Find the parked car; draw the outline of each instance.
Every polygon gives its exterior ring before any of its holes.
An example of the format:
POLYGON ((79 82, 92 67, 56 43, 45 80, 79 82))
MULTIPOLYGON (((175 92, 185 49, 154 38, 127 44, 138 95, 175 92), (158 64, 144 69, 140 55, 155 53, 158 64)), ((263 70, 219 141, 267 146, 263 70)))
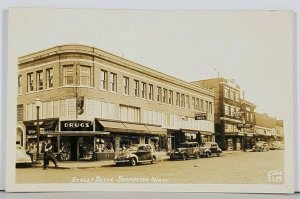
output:
POLYGON ((219 147, 217 143, 213 142, 205 142, 207 143, 202 143, 201 147, 200 148, 201 152, 200 155, 201 157, 205 157, 209 158, 212 155, 221 156, 222 152, 222 151, 219 147))
POLYGON ((278 141, 273 141, 269 144, 270 146, 270 150, 283 150, 284 148, 284 144, 282 142, 278 141))
POLYGON ((267 143, 268 142, 263 141, 260 141, 256 142, 252 149, 253 151, 258 152, 269 151, 270 147, 267 143))
POLYGON ((115 164, 118 166, 122 164, 128 164, 132 166, 134 166, 138 164, 139 163, 150 163, 154 164, 157 160, 157 157, 151 145, 147 144, 134 144, 136 145, 132 145, 128 148, 120 152, 114 159, 115 164))
POLYGON ((26 152, 26 150, 20 145, 16 145, 16 162, 17 164, 24 163, 32 163, 31 158, 26 152))
POLYGON ((198 143, 196 142, 182 142, 184 143, 180 143, 179 147, 174 150, 170 153, 170 158, 171 160, 180 159, 185 160, 189 158, 194 158, 198 159, 200 156, 200 148, 198 143))

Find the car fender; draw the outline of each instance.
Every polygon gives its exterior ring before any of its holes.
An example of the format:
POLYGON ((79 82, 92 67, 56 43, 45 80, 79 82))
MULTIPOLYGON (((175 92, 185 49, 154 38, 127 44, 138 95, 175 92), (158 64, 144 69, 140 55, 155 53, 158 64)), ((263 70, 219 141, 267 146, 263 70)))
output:
POLYGON ((134 154, 130 154, 129 157, 129 159, 134 158, 138 161, 136 162, 139 162, 139 160, 138 156, 134 154))

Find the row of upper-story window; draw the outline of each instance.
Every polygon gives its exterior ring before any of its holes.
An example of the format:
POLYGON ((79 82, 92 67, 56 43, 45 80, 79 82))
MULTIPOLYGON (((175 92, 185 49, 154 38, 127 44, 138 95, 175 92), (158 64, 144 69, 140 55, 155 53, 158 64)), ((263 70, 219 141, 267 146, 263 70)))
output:
MULTIPOLYGON (((27 73, 27 81, 26 88, 27 92, 39 91, 41 90, 53 88, 53 68, 48 68, 45 70, 39 70, 35 72, 33 72, 27 73), (35 79, 34 77, 35 75, 35 79)), ((22 75, 19 75, 18 78, 18 93, 21 94, 22 92, 22 75)))
MULTIPOLYGON (((137 79, 133 79, 133 93, 130 93, 130 78, 126 76, 122 76, 122 85, 123 91, 121 92, 125 95, 131 95, 145 99, 159 102, 184 108, 213 113, 213 106, 212 102, 194 97, 190 99, 189 95, 179 92, 175 92, 175 97, 173 90, 172 90, 158 86, 156 88, 156 96, 154 96, 154 85, 137 79), (175 105, 174 103, 174 96, 175 98, 175 105)), ((44 89, 48 89, 53 87, 53 68, 48 68, 45 70, 46 74, 46 81, 44 81, 44 70, 41 70, 34 72, 27 73, 27 92, 39 91, 44 89), (35 75, 35 81, 33 80, 35 75)), ((118 88, 117 83, 118 83, 117 78, 118 78, 117 74, 113 72, 109 72, 105 70, 100 70, 100 89, 110 91, 116 93, 118 88)), ((63 86, 69 86, 76 85, 76 77, 74 74, 76 69, 72 64, 67 66, 63 66, 63 86)), ((92 86, 91 67, 89 66, 80 66, 79 75, 79 86, 92 86)), ((20 94, 21 92, 21 76, 20 74, 18 81, 18 88, 20 94)))
POLYGON ((240 98, 240 93, 237 91, 226 86, 224 86, 224 97, 228 99, 234 100, 238 102, 239 102, 240 98))
MULTIPOLYGON (((224 114, 227 116, 233 116, 231 117, 235 116, 235 112, 239 112, 241 110, 240 107, 232 106, 233 105, 224 104, 224 114)), ((245 121, 252 122, 254 121, 254 114, 250 112, 246 111, 244 111, 244 113, 245 121)))

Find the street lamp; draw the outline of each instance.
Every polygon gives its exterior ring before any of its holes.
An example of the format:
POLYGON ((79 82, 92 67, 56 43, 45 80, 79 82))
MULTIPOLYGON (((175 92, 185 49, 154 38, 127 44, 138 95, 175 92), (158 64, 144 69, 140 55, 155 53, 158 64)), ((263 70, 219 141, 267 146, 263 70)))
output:
POLYGON ((39 121, 39 111, 42 104, 40 99, 39 98, 38 96, 35 100, 35 104, 37 111, 37 128, 36 132, 37 136, 37 151, 36 156, 37 154, 36 161, 37 163, 39 159, 39 136, 40 132, 39 121))

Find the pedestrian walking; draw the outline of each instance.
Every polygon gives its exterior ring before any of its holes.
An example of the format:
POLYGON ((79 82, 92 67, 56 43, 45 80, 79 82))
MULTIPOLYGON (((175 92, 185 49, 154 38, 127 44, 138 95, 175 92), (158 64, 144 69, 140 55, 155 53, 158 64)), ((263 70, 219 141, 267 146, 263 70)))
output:
POLYGON ((52 151, 52 146, 49 142, 46 146, 46 149, 45 150, 47 154, 47 158, 48 160, 47 162, 49 167, 49 161, 52 161, 56 168, 57 166, 58 168, 58 164, 55 156, 52 151))
POLYGON ((43 169, 46 170, 48 168, 49 162, 48 157, 48 153, 47 148, 46 150, 47 144, 45 140, 42 144, 41 151, 41 153, 44 153, 43 165, 43 169))

